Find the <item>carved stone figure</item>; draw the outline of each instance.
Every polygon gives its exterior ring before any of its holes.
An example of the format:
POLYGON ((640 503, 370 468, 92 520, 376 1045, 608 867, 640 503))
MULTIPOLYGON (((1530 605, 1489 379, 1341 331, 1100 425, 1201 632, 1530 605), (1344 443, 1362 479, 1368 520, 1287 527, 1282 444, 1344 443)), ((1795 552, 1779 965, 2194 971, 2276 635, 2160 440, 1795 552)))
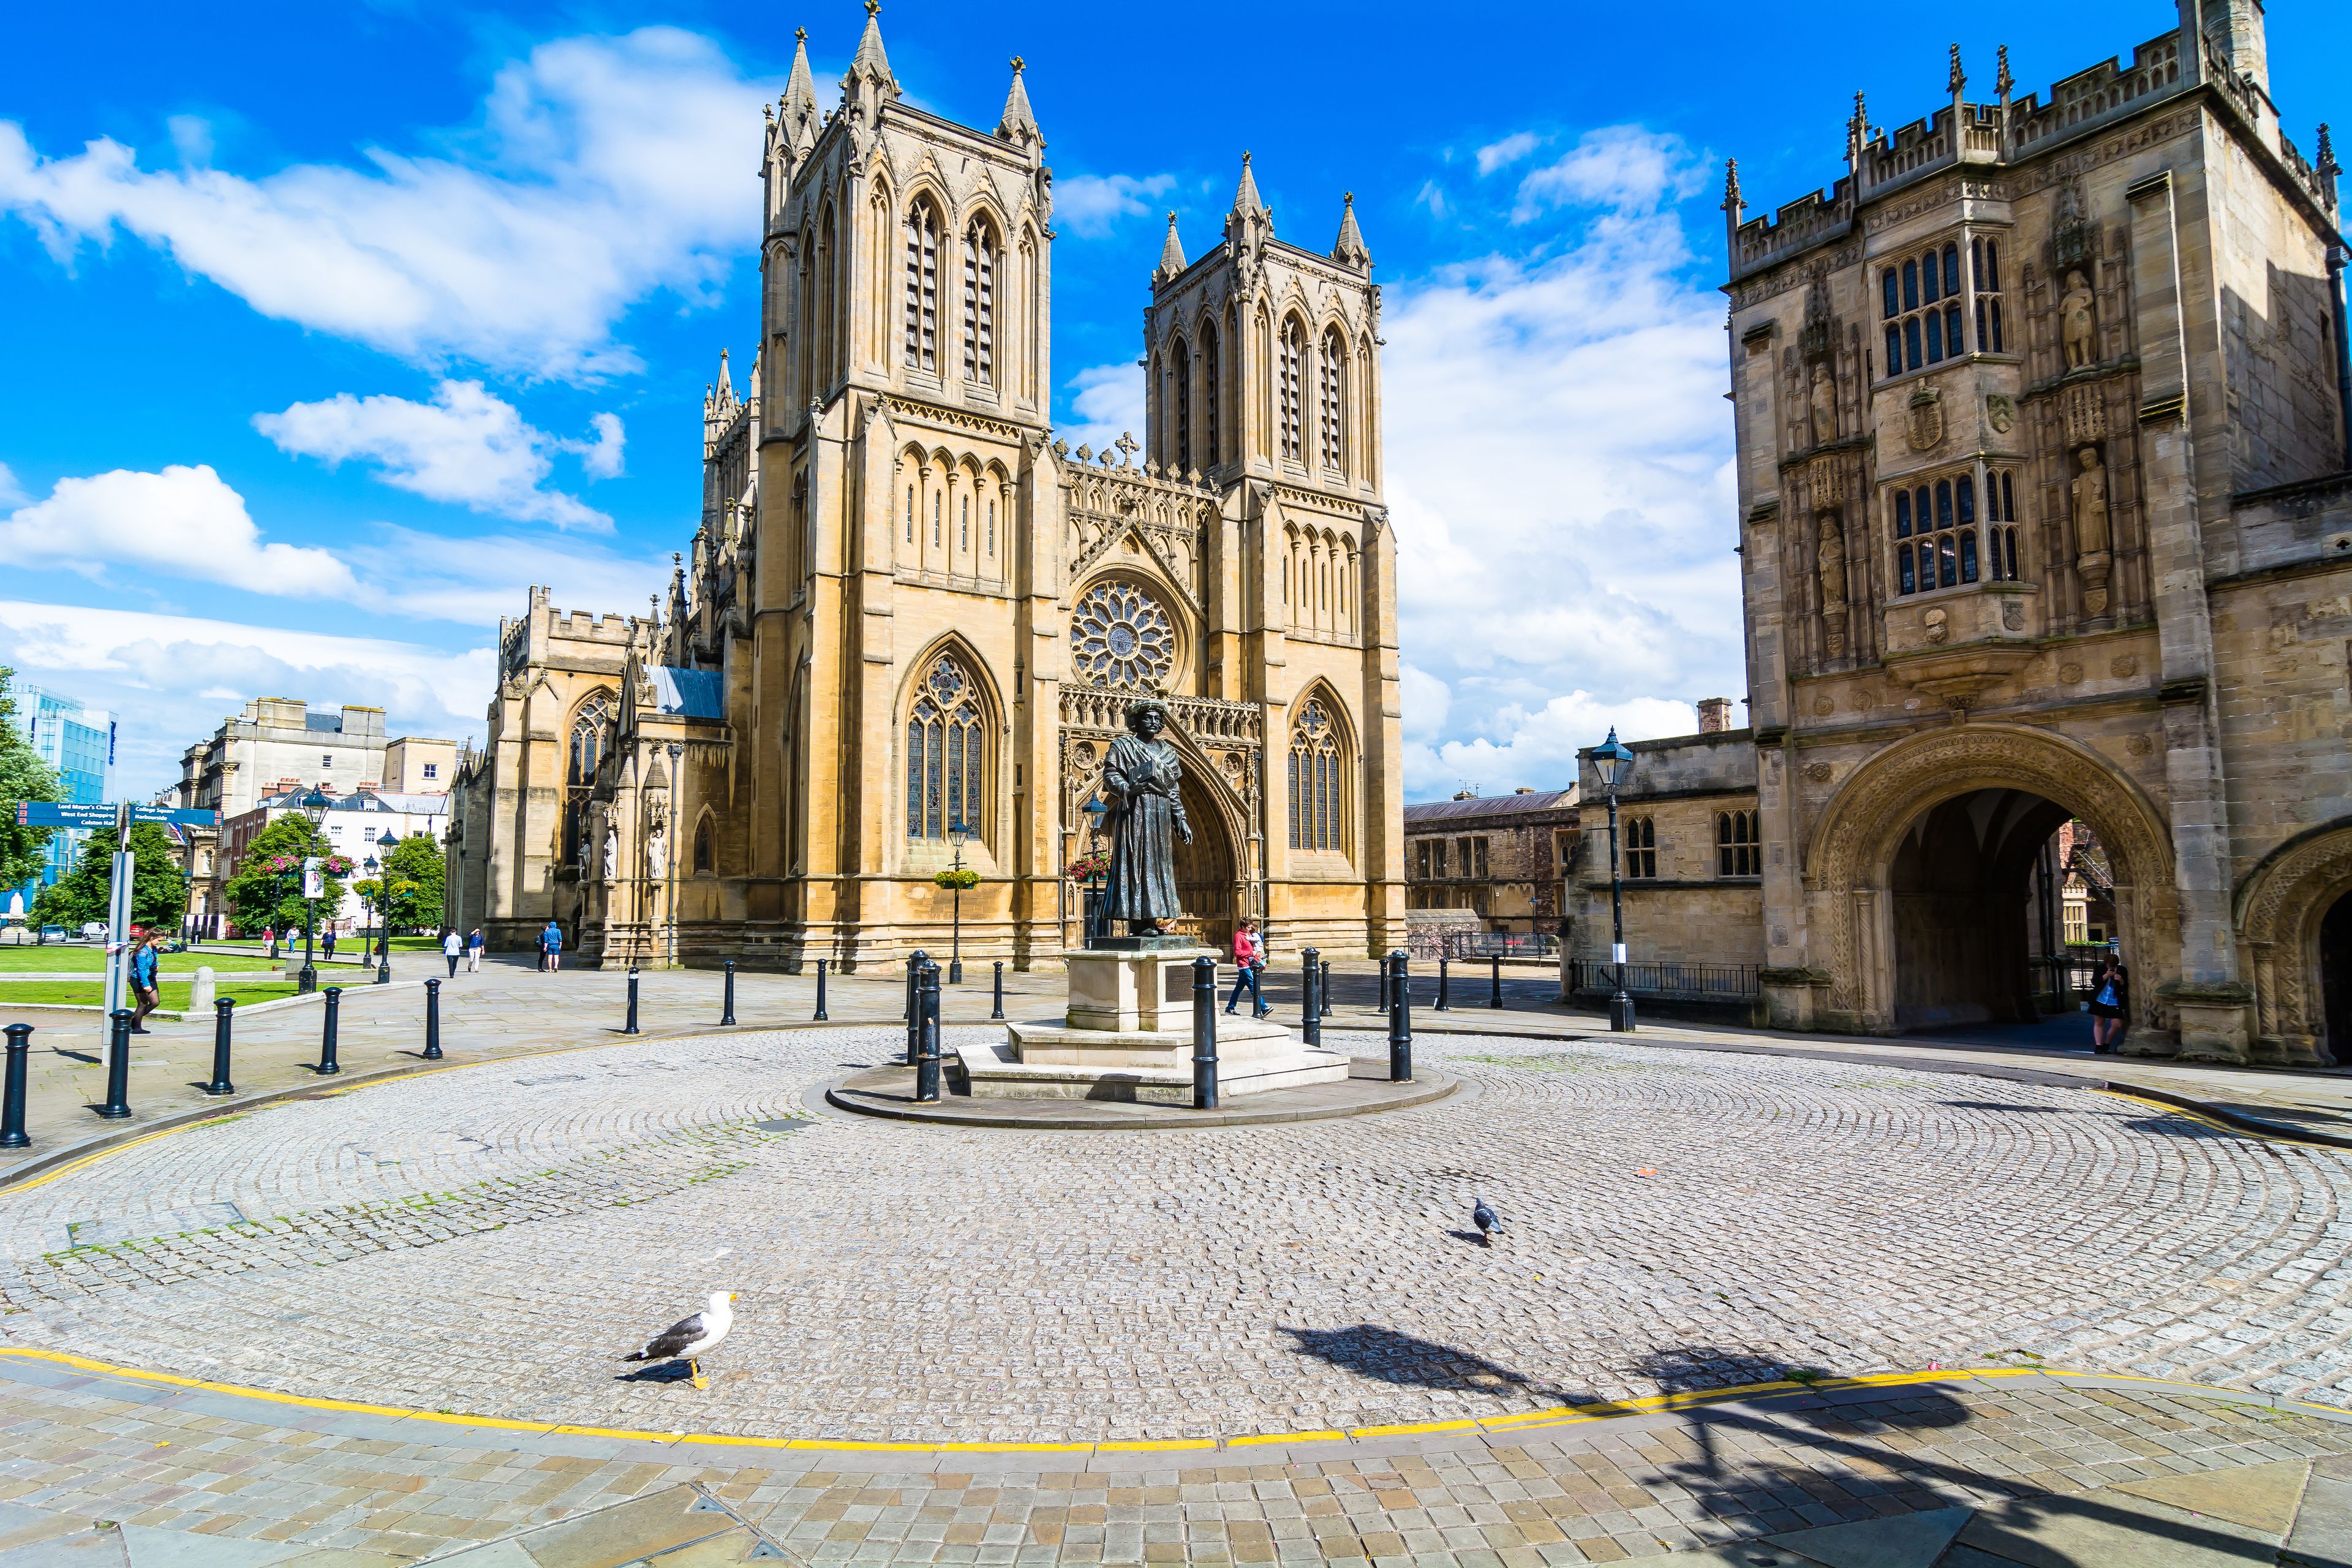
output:
POLYGON ((616 824, 608 826, 604 842, 603 856, 599 869, 603 878, 609 881, 616 875, 620 855, 620 837, 616 824))
POLYGON ((1825 365, 1817 363, 1812 366, 1810 395, 1811 426, 1812 440, 1815 445, 1824 445, 1835 439, 1838 435, 1834 384, 1825 365))
POLYGON ((1825 610, 1843 613, 1846 605, 1847 573, 1844 545, 1834 513, 1822 513, 1817 523, 1817 561, 1822 604, 1825 610))
POLYGON ((646 865, 648 878, 657 882, 666 876, 667 852, 666 840, 661 827, 657 823, 647 838, 646 848, 646 865))
POLYGON ((2069 369, 2082 368, 2096 363, 2095 309, 2094 296, 2083 272, 2078 269, 2069 272, 2066 291, 2059 304, 2062 338, 2069 369))
POLYGON ((1189 845, 1193 837, 1181 799, 1181 762, 1173 744, 1161 738, 1169 719, 1160 703, 1148 700, 1130 704, 1125 715, 1129 733, 1112 742, 1105 765, 1102 788, 1111 802, 1107 822, 1112 843, 1103 908, 1104 919, 1128 921, 1134 935, 1166 934, 1166 923, 1181 914, 1176 887, 1174 844, 1178 838, 1189 845))
POLYGON ((2107 554, 2112 540, 2108 500, 2108 477, 2095 447, 2085 447, 2077 453, 2082 473, 2070 483, 2078 553, 2084 556, 2107 554))

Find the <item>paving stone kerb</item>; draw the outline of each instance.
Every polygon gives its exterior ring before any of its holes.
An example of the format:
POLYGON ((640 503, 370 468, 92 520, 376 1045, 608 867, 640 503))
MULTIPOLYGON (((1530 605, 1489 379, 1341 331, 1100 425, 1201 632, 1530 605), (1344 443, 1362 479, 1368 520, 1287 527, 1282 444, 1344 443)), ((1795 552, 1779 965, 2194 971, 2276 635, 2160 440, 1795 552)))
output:
MULTIPOLYGON (((1247 1436, 1460 1419, 1768 1378, 1792 1365, 1847 1373, 2023 1355, 2344 1404, 2352 1398, 2352 1334, 2341 1311, 2351 1162, 2338 1152, 2256 1143, 2105 1094, 1835 1063, 1454 1036, 1422 1041, 1423 1057, 1478 1092, 1369 1119, 1198 1132, 1053 1134, 811 1115, 823 1085, 903 1048, 891 1028, 745 1033, 538 1056, 268 1107, 131 1147, 0 1201, 0 1334, 12 1343, 296 1394, 597 1426, 895 1440, 1070 1441, 1247 1436), (716 1288, 742 1293, 708 1395, 630 1372, 614 1358, 716 1288), (1508 1216, 1502 1246, 1478 1247, 1466 1215, 1479 1195, 1508 1216)), ((1377 1036, 1349 1033, 1339 1049, 1376 1052, 1377 1036)))

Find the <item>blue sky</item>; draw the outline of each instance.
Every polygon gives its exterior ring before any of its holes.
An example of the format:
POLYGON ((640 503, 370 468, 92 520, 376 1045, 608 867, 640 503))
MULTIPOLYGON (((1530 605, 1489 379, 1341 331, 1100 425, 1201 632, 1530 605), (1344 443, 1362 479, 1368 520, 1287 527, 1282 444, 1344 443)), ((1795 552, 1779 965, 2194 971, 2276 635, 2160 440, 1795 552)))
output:
MULTIPOLYGON (((15 7, 0 34, 0 663, 122 715, 124 784, 143 793, 175 776, 177 752, 254 694, 383 705, 395 732, 478 735, 497 621, 544 582, 565 607, 639 610, 698 520, 699 399, 719 352, 753 339, 760 103, 775 97, 803 26, 826 103, 864 19, 858 5, 463 7, 383 0, 369 5, 15 7)), ((1018 52, 1056 174, 1055 416, 1074 444, 1139 426, 1139 315, 1169 208, 1193 256, 1213 240, 1245 147, 1284 238, 1326 248, 1350 189, 1385 291, 1387 478, 1402 547, 1409 783, 1416 797, 1560 784, 1609 722, 1635 736, 1687 730, 1697 697, 1743 694, 1722 337, 1721 159, 1734 155, 1755 210, 1787 203, 1834 175, 1853 91, 1890 127, 1919 118, 1943 99, 1948 46, 1961 45, 1974 98, 1990 96, 1994 45, 2007 41, 2022 95, 2170 27, 2163 0, 2034 11, 2035 36, 2000 37, 1964 8, 1857 9, 1833 31, 1764 32, 1752 5, 1630 8, 1191 5, 1181 37, 1146 38, 1094 8, 889 3, 881 24, 902 88, 939 113, 992 126, 1018 52)), ((2273 90, 2298 144, 2347 107, 2334 70, 2352 44, 2352 7, 2284 0, 2270 8, 2273 90)))

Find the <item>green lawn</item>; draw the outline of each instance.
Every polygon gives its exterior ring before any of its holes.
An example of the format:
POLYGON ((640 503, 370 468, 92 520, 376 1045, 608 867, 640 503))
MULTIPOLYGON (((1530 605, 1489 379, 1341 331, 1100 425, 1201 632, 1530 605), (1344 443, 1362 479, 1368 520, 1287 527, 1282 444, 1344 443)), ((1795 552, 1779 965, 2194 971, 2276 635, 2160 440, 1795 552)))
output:
MULTIPOLYGON (((98 1006, 103 1003, 103 985, 96 982, 52 981, 26 981, 0 984, 0 1012, 11 1003, 28 1005, 43 1003, 98 1006)), ((241 983, 219 984, 215 990, 215 998, 231 997, 241 1005, 296 994, 293 984, 241 983)), ((161 986, 162 1006, 168 1010, 184 1010, 189 1006, 192 982, 165 980, 161 986)))
MULTIPOLYGON (((100 973, 105 968, 106 956, 101 946, 47 945, 0 947, 0 978, 11 973, 100 973)), ((217 973, 268 971, 273 967, 265 957, 199 949, 189 952, 158 955, 162 972, 167 976, 178 973, 191 977, 199 966, 210 966, 217 973)))

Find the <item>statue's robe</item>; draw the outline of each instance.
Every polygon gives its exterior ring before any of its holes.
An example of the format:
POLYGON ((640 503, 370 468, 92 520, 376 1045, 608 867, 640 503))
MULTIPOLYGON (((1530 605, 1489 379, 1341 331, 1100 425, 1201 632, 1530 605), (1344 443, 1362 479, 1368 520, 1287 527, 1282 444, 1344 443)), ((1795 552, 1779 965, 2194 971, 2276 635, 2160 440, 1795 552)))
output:
POLYGON ((1174 856, 1177 829, 1186 826, 1181 796, 1181 763, 1175 746, 1164 740, 1148 742, 1130 732, 1113 742, 1106 764, 1103 787, 1113 798, 1110 860, 1103 918, 1132 921, 1171 921, 1180 916, 1174 856))

